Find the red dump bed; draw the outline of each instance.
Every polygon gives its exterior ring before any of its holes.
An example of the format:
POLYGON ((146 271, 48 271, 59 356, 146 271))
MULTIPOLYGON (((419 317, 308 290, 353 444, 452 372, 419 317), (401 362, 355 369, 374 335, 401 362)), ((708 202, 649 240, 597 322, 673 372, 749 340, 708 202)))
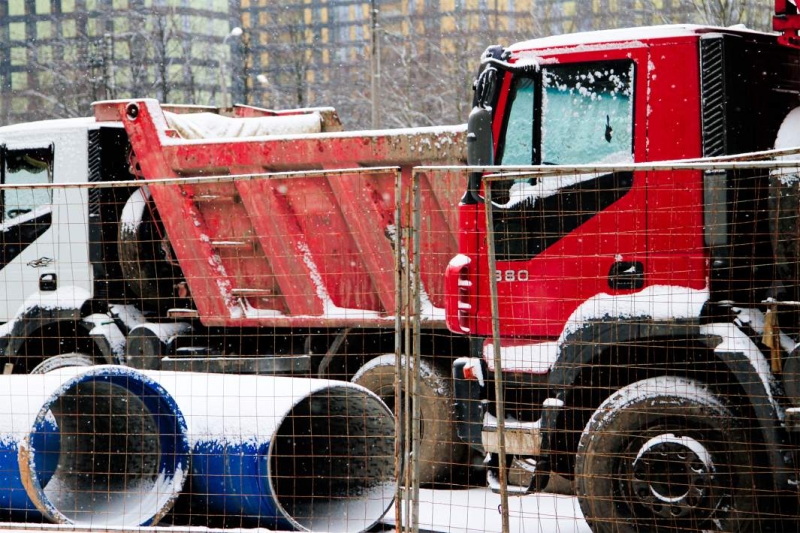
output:
MULTIPOLYGON (((252 117, 277 114, 240 107, 237 115, 205 128, 206 139, 180 120, 181 116, 166 111, 154 100, 104 102, 95 106, 96 120, 124 123, 141 176, 146 179, 248 175, 293 171, 331 170, 323 175, 250 178, 149 185, 151 193, 201 320, 206 326, 359 326, 388 325, 395 315, 395 255, 392 241, 399 225, 395 218, 395 170, 333 171, 366 167, 400 167, 405 190, 410 190, 411 167, 422 164, 463 164, 465 157, 465 127, 359 132, 331 132, 339 123, 331 109, 274 115, 263 130, 252 117), (240 137, 229 137, 235 129, 240 137)), ((420 239, 424 310, 429 326, 444 325, 443 274, 450 257, 456 253, 456 207, 465 185, 454 175, 439 174, 422 177, 420 186, 425 230, 420 239)))

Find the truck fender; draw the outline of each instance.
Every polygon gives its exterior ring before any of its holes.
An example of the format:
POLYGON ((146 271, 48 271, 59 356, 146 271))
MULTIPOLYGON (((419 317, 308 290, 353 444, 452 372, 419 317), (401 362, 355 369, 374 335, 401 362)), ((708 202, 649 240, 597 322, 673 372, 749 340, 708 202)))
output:
POLYGON ((134 368, 146 370, 157 370, 161 368, 161 359, 172 351, 173 342, 177 337, 190 333, 192 329, 190 324, 181 322, 169 323, 152 323, 146 322, 137 325, 130 330, 127 337, 127 343, 125 349, 126 364, 134 368))
POLYGON ((118 243, 119 263, 127 286, 136 296, 148 300, 156 301, 163 297, 172 297, 175 286, 182 277, 170 244, 166 237, 148 187, 144 186, 135 190, 127 200, 120 216, 118 232, 118 243))
MULTIPOLYGON (((19 355, 25 342, 37 331, 46 326, 62 322, 69 322, 81 325, 88 335, 93 327, 93 322, 84 320, 82 311, 91 298, 90 294, 83 288, 72 286, 63 286, 55 291, 38 292, 30 296, 20 308, 15 317, 0 327, 0 356, 9 357, 15 357, 19 355)), ((101 353, 107 354, 102 345, 98 343, 101 353)), ((117 361, 106 358, 106 362, 113 363, 117 361)))
POLYGON ((113 318, 108 313, 95 313, 83 318, 81 322, 87 329, 89 337, 93 339, 104 359, 106 363, 124 365, 125 361, 126 337, 113 318))
POLYGON ((710 354, 725 367, 744 392, 755 417, 757 426, 776 485, 781 488, 789 487, 792 460, 788 448, 788 437, 782 425, 785 410, 776 402, 780 392, 779 385, 772 375, 769 362, 754 342, 742 331, 732 323, 718 323, 703 325, 640 319, 636 321, 602 320, 587 323, 562 338, 559 356, 550 374, 548 385, 554 406, 567 404, 567 409, 544 406, 542 413, 543 455, 559 448, 555 442, 563 425, 561 418, 569 408, 569 392, 577 383, 581 369, 593 364, 610 346, 661 340, 668 338, 694 341, 708 347, 710 354))

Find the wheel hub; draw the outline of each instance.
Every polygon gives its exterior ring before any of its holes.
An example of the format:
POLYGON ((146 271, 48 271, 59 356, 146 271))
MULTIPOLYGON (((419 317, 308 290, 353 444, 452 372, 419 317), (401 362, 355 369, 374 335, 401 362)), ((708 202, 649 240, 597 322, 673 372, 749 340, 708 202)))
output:
POLYGON ((711 454, 699 441, 687 436, 678 437, 671 433, 665 433, 652 438, 642 445, 630 466, 629 479, 633 499, 650 510, 657 517, 676 519, 695 517, 699 515, 712 513, 714 507, 710 502, 715 469, 711 454))

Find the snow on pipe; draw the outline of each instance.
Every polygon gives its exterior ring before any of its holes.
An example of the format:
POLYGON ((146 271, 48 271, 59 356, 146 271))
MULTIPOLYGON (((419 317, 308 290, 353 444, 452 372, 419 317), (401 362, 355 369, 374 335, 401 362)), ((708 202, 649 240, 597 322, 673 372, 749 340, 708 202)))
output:
POLYGON ((7 519, 19 521, 47 520, 63 524, 130 527, 155 524, 169 511, 183 486, 189 462, 189 446, 184 419, 167 392, 150 378, 135 370, 112 366, 63 368, 45 375, 0 375, 0 511, 7 519))
POLYGON ((361 387, 350 383, 315 379, 146 371, 173 396, 187 421, 192 449, 192 466, 190 478, 191 514, 196 516, 201 513, 222 518, 229 524, 259 525, 263 527, 334 532, 367 530, 380 520, 392 504, 395 492, 394 471, 394 421, 392 413, 378 397, 361 387))

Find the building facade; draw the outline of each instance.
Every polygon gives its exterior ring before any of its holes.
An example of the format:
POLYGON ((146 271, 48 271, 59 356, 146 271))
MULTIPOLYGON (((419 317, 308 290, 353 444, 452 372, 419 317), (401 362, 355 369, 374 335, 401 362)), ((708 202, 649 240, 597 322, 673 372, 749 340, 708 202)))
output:
POLYGON ((210 103, 219 98, 221 60, 229 61, 227 46, 222 43, 239 14, 225 0, 0 0, 0 124, 53 117, 82 116, 91 112, 90 105, 93 100, 135 96, 157 97, 163 100, 210 103))
POLYGON ((490 44, 505 44, 551 34, 662 23, 709 22, 701 7, 712 2, 676 0, 0 0, 0 124, 40 118, 87 115, 92 101, 106 98, 151 97, 167 102, 222 105, 234 102, 277 108, 315 106, 336 106, 347 127, 399 127, 464 122, 469 110, 471 85, 481 52, 490 44))
POLYGON ((316 105, 336 106, 345 124, 351 127, 427 125, 465 120, 471 82, 481 51, 492 42, 510 42, 524 36, 532 23, 533 0, 304 0, 242 0, 242 25, 244 32, 240 50, 242 73, 237 80, 238 96, 244 101, 276 107, 316 105), (373 116, 375 107, 379 110, 378 119, 373 116))
POLYGON ((425 125, 465 121, 469 109, 471 84, 481 53, 489 44, 507 44, 543 35, 619 27, 669 23, 702 22, 695 1, 670 0, 241 0, 243 36, 237 51, 241 67, 234 81, 238 101, 274 107, 332 105, 338 108, 344 122, 352 127, 425 125))

